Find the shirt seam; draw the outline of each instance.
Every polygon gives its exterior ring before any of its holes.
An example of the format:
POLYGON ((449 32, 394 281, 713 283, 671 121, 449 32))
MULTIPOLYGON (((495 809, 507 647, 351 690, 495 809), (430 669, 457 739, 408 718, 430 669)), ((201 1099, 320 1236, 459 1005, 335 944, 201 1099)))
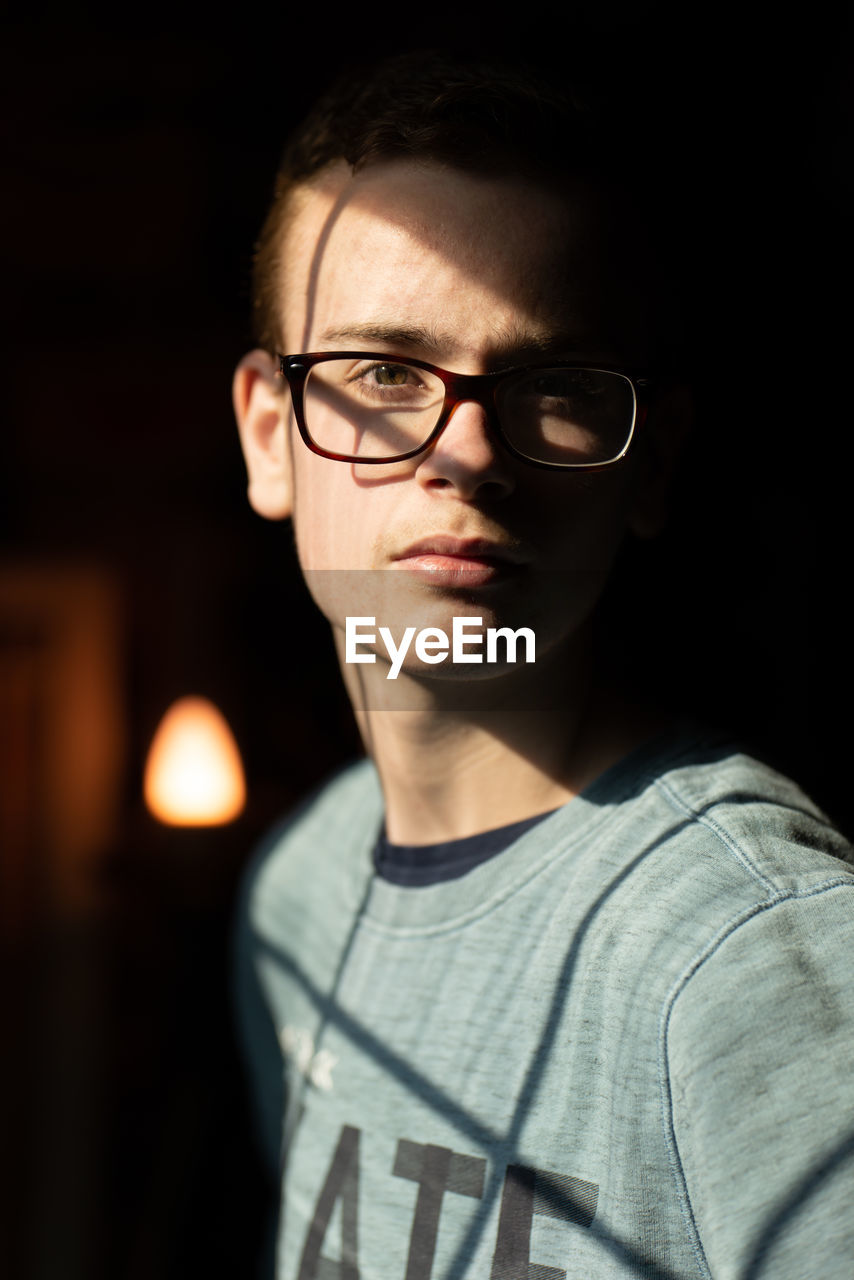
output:
POLYGON ((753 905, 728 921, 711 941, 695 955, 672 988, 663 1005, 659 1034, 659 1081, 664 1139, 677 1196, 696 1260, 705 1280, 712 1280, 712 1275, 702 1242, 687 1183, 676 1134, 668 1039, 671 1021, 676 1002, 700 968, 741 928, 765 912, 784 903, 806 900, 840 888, 852 890, 854 886, 849 878, 835 877, 807 889, 799 890, 778 890, 771 898, 753 905))
POLYGON ((655 784, 672 806, 685 815, 693 819, 697 824, 706 828, 724 847, 741 866, 769 893, 777 893, 777 885, 758 868, 733 835, 706 813, 701 812, 680 796, 676 790, 661 777, 655 779, 655 784))

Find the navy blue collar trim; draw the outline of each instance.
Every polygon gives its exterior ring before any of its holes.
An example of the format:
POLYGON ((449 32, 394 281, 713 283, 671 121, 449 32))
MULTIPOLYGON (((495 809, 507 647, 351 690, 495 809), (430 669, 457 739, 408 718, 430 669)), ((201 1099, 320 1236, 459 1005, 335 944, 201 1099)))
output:
POLYGON ((387 840, 384 826, 380 832, 373 853, 374 866, 377 874, 386 881, 404 887, 423 887, 459 878, 480 864, 502 852, 529 830, 550 815, 550 812, 468 837, 431 845, 393 845, 387 840))

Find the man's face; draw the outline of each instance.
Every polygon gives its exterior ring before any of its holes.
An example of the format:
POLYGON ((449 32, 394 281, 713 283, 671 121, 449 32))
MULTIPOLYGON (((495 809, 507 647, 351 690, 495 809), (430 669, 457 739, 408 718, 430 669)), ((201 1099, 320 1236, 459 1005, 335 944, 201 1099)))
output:
MULTIPOLYGON (((608 276, 606 252, 597 240, 595 202, 580 196, 566 200, 522 180, 475 176, 451 168, 397 161, 370 166, 353 176, 343 164, 295 194, 286 238, 283 325, 285 352, 360 351, 412 356, 460 373, 478 373, 559 358, 632 367, 640 355, 625 315, 632 310, 608 276)), ((348 615, 372 615, 398 635, 406 625, 441 627, 450 633, 453 615, 483 616, 485 626, 530 626, 536 631, 538 658, 575 636, 597 600, 638 497, 638 460, 630 458, 606 472, 576 475, 542 470, 511 457, 491 434, 482 407, 466 401, 457 407, 443 433, 428 451, 406 462, 377 466, 342 463, 314 455, 298 436, 286 391, 281 400, 286 454, 281 510, 291 509, 300 561, 316 601, 339 633, 348 615)), ((448 675, 447 667, 430 667, 428 675, 448 675)))

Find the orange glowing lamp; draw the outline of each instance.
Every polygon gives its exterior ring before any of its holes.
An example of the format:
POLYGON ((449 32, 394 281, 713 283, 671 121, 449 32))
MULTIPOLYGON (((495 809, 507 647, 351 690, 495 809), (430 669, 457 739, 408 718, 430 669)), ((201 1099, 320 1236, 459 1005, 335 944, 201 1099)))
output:
POLYGON ((212 702, 200 697, 184 697, 175 702, 165 714, 156 732, 149 751, 144 778, 144 799, 151 813, 163 823, 176 826, 210 826, 226 824, 239 816, 245 806, 246 792, 244 773, 238 748, 226 720, 212 702))

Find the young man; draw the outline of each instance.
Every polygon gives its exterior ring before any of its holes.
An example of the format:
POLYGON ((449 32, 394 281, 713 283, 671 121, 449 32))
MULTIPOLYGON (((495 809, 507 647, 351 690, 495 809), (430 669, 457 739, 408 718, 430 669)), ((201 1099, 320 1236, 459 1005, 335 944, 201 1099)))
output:
POLYGON ((291 517, 306 583, 330 623, 369 759, 337 777, 274 837, 249 878, 240 933, 241 1009, 265 1137, 283 1171, 276 1273, 289 1280, 334 1277, 850 1276, 854 1262, 851 1210, 854 882, 844 842, 796 787, 719 739, 689 731, 619 697, 596 661, 592 619, 622 539, 659 529, 688 405, 663 366, 674 308, 653 243, 619 183, 552 86, 516 73, 403 58, 324 98, 290 146, 258 253, 259 346, 235 374, 235 402, 255 509, 269 518, 291 517))

